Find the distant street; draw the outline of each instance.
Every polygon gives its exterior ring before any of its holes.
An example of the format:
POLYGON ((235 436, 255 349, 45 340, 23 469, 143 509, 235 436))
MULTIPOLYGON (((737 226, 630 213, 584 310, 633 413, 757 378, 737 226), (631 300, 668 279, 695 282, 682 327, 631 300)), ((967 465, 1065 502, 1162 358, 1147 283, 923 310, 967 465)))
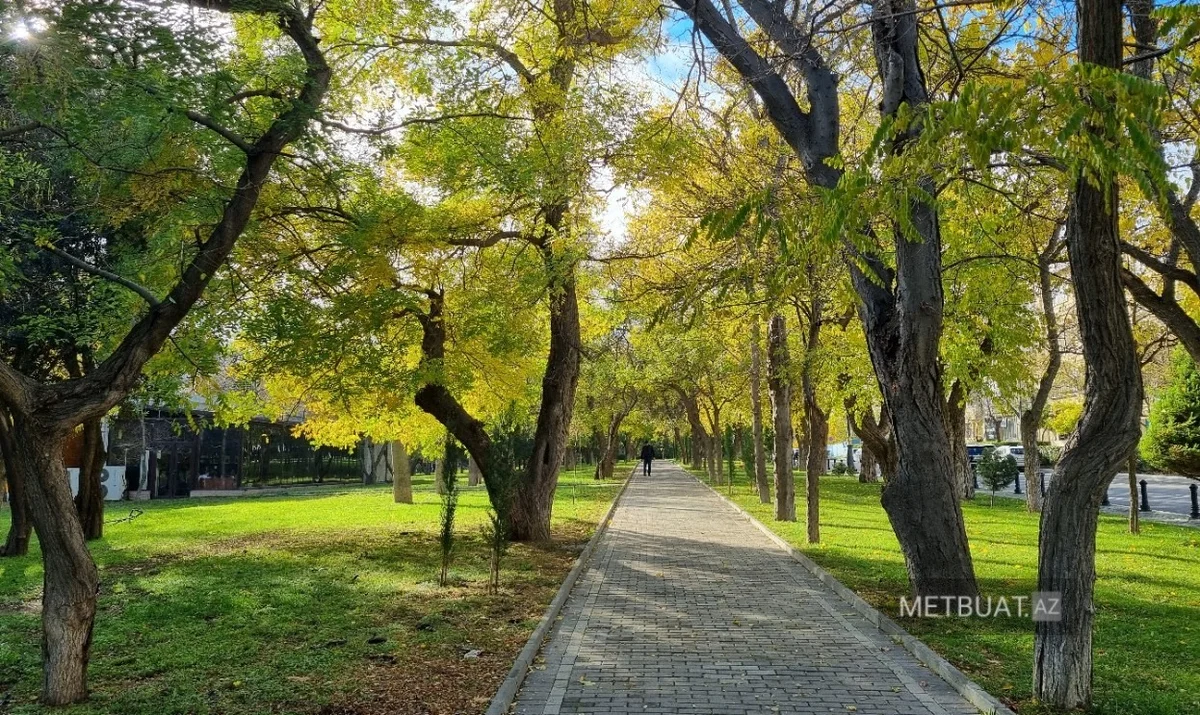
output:
MULTIPOLYGON (((1147 492, 1150 510, 1157 512, 1165 512, 1186 518, 1191 514, 1190 485, 1195 483, 1200 487, 1200 482, 1182 476, 1146 474, 1138 477, 1139 482, 1144 479, 1147 483, 1147 492)), ((1128 510, 1129 500, 1128 476, 1126 472, 1119 472, 1110 485, 1108 493, 1110 506, 1118 510, 1128 510)), ((1042 472, 1048 487, 1052 478, 1052 471, 1044 469, 1042 472)), ((1027 486, 1022 472, 1021 488, 1022 494, 1026 493, 1027 486)), ((1017 496, 1013 493, 1013 487, 1005 489, 1006 496, 1017 496)))

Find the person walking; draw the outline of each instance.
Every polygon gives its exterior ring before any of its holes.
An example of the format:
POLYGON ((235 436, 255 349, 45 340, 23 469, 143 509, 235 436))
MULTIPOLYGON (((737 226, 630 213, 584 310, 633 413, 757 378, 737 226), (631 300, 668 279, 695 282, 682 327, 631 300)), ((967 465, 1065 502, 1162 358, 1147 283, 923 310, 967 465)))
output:
POLYGON ((652 445, 648 443, 643 445, 640 453, 640 457, 643 464, 643 475, 651 475, 651 465, 655 455, 655 451, 652 445))

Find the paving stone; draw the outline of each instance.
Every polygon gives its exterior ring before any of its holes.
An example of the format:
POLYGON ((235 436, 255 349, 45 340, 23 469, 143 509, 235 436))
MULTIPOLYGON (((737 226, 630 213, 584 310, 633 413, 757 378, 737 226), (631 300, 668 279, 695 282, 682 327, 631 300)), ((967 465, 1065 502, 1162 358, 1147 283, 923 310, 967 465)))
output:
POLYGON ((651 476, 636 475, 542 650, 545 668, 530 672, 513 709, 517 715, 773 715, 832 713, 871 715, 967 715, 979 712, 890 638, 855 613, 830 590, 697 481, 676 466, 658 462, 651 476))

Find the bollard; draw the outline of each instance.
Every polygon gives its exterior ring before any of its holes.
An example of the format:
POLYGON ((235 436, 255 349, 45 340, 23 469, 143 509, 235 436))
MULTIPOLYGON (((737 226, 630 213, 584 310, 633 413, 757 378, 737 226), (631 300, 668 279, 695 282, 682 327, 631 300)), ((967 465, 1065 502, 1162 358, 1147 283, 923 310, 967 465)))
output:
POLYGON ((1110 506, 1109 496, 1107 487, 1104 493, 1102 502, 1102 506, 1110 506))
POLYGON ((1200 490, 1196 484, 1191 484, 1189 487, 1191 499, 1191 510, 1190 519, 1200 519, 1200 499, 1198 499, 1198 493, 1200 490))
POLYGON ((1014 484, 1014 494, 1022 494, 1021 488, 1020 473, 1018 470, 1014 484))
POLYGON ((1143 478, 1140 482, 1141 500, 1140 511, 1146 512, 1151 511, 1148 502, 1147 482, 1143 478))

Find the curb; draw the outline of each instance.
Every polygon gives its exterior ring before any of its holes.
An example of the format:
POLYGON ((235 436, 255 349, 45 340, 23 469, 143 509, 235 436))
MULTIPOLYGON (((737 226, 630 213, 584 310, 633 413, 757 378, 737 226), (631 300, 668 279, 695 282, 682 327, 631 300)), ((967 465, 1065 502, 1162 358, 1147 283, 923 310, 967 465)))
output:
POLYGON ((941 678, 984 715, 1017 715, 948 661, 872 606, 801 552, 796 549, 748 512, 686 469, 685 473, 710 490, 727 505, 742 516, 851 606, 862 617, 901 645, 921 663, 941 678))
POLYGON ((606 530, 634 474, 630 472, 586 545, 577 558, 529 639, 516 658, 507 675, 490 702, 486 715, 505 715, 509 711, 526 676, 576 582, 592 556, 601 536, 606 530))

